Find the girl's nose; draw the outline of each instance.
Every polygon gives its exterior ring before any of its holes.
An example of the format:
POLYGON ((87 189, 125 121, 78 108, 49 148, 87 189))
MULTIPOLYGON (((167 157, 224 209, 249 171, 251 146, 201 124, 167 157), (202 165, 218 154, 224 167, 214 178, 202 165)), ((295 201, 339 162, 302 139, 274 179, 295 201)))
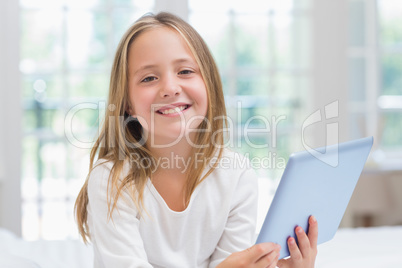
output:
POLYGON ((181 87, 174 78, 166 78, 166 82, 162 84, 161 90, 160 91, 160 95, 162 98, 166 98, 180 95, 181 91, 181 87))

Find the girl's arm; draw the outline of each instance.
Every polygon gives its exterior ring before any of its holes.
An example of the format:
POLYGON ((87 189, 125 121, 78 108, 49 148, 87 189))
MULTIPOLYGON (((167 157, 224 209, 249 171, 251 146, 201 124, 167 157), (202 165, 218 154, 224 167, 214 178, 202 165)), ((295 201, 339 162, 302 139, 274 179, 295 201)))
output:
POLYGON ((214 252, 211 257, 210 267, 214 267, 223 261, 233 253, 242 251, 250 247, 254 244, 255 240, 256 223, 257 213, 258 189, 258 179, 254 170, 250 169, 240 171, 242 173, 237 181, 237 183, 235 190, 232 194, 232 202, 226 225, 223 233, 214 252))
POLYGON ((275 268, 278 260, 280 250, 280 246, 273 243, 260 243, 249 248, 243 251, 237 252, 232 254, 217 266, 217 268, 234 268, 239 267, 262 268, 275 268))
POLYGON ((88 196, 89 200, 88 209, 88 223, 95 253, 95 267, 153 267, 147 262, 147 257, 139 231, 139 225, 138 212, 131 198, 125 193, 119 198, 117 206, 113 212, 112 219, 108 220, 107 191, 108 180, 110 173, 110 163, 103 163, 95 168, 90 175, 88 186, 88 196))

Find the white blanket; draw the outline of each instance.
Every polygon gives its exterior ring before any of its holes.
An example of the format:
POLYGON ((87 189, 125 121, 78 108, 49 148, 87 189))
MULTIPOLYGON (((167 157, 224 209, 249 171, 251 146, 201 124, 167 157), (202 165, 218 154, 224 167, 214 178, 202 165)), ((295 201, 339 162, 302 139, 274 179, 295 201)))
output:
MULTIPOLYGON (((397 268, 402 267, 402 226, 396 227, 384 227, 349 229, 340 229, 333 240, 319 246, 316 268, 385 268, 397 268)), ((7 230, 0 229, 0 268, 91 268, 93 261, 93 254, 91 246, 86 246, 81 242, 77 240, 51 241, 37 241, 31 242, 25 241, 17 237, 7 230)))
POLYGON ((318 246, 318 255, 316 264, 316 268, 364 268, 402 268, 402 225, 395 227, 382 227, 368 228, 346 229, 340 229, 335 236, 334 239, 318 246))
POLYGON ((92 267, 93 259, 93 252, 91 246, 85 246, 81 241, 75 240, 51 241, 39 240, 41 241, 25 241, 19 238, 7 230, 0 229, 0 268, 32 268, 36 267, 45 268, 88 268, 92 267))

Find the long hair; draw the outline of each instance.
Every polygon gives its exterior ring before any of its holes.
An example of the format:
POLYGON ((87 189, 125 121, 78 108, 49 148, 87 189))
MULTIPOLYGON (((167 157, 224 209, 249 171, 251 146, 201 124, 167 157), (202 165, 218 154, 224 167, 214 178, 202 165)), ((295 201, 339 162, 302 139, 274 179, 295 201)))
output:
POLYGON ((198 128, 208 131, 197 131, 195 144, 200 145, 192 148, 192 155, 202 156, 204 161, 191 157, 189 167, 186 173, 186 179, 184 202, 188 205, 191 195, 196 187, 215 169, 218 161, 209 161, 214 158, 221 159, 224 143, 224 127, 227 123, 226 118, 226 111, 221 81, 216 64, 206 44, 194 28, 178 17, 169 13, 162 12, 155 15, 147 14, 136 21, 124 34, 117 48, 111 72, 108 101, 108 107, 105 113, 105 118, 99 136, 95 142, 90 154, 90 160, 89 173, 75 203, 75 214, 80 235, 86 243, 90 237, 87 220, 88 195, 87 190, 89 176, 97 159, 104 159, 113 163, 109 179, 107 191, 108 219, 110 219, 118 201, 124 191, 128 191, 139 211, 143 208, 143 194, 147 179, 152 177, 152 171, 155 167, 155 161, 150 151, 145 145, 141 124, 126 113, 128 105, 128 56, 130 44, 142 33, 156 27, 167 27, 178 32, 190 49, 199 67, 207 90, 208 106, 206 116, 198 128), (146 166, 130 165, 129 172, 123 173, 123 167, 130 159, 131 155, 136 155, 137 159, 148 159, 151 164, 146 166))

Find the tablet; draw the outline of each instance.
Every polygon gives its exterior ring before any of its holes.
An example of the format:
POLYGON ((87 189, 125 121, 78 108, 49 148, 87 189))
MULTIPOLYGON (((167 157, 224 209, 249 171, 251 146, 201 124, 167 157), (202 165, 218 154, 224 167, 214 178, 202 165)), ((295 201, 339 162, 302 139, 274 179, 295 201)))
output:
POLYGON ((334 236, 338 228, 373 144, 373 137, 364 138, 308 151, 295 153, 291 155, 285 169, 257 239, 256 243, 273 242, 281 245, 280 259, 290 256, 287 244, 288 237, 292 236, 296 238, 294 230, 296 226, 300 226, 308 233, 308 219, 310 215, 314 215, 318 222, 318 244, 331 240, 334 236))

